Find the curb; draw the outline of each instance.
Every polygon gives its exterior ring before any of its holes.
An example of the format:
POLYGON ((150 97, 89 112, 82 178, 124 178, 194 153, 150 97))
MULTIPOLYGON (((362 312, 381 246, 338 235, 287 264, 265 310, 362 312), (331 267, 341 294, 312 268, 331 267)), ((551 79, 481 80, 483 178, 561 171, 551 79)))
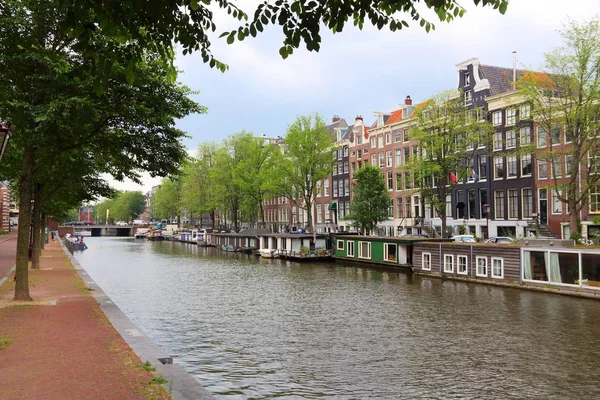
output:
POLYGON ((0 285, 1 287, 15 270, 16 268, 16 264, 15 264, 8 270, 4 277, 0 278, 0 285))
POLYGON ((203 400, 214 399, 213 395, 207 390, 191 375, 179 365, 173 363, 173 359, 149 337, 144 333, 122 312, 93 280, 66 248, 60 239, 60 245, 81 278, 92 290, 92 295, 114 328, 143 362, 148 361, 169 382, 164 384, 165 388, 175 400, 203 400))

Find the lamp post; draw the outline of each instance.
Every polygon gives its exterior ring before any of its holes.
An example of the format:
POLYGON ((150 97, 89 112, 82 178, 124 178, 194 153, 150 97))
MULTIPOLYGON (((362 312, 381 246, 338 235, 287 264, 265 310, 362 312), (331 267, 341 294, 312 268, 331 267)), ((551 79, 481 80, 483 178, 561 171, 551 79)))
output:
POLYGON ((490 206, 488 203, 484 203, 483 206, 484 211, 486 214, 486 233, 487 237, 483 239, 485 239, 489 238, 489 220, 490 206))
POLYGON ((10 136, 10 132, 9 128, 5 126, 0 124, 0 161, 8 144, 8 143, 10 136))

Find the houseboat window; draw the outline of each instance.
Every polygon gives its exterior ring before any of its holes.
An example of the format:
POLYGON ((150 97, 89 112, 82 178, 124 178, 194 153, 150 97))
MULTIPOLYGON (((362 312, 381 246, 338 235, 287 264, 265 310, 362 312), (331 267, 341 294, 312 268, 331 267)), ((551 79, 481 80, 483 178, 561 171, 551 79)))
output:
POLYGON ((454 256, 450 254, 445 254, 444 257, 444 272, 447 273, 453 273, 454 271, 454 266, 453 264, 454 256))
POLYGON ((385 250, 385 260, 388 261, 396 262, 397 260, 397 245, 395 244, 384 244, 385 250))
POLYGON ((600 254, 582 254, 582 285, 591 287, 592 288, 600 290, 600 254))
POLYGON ((478 256, 477 258, 476 256, 476 266, 477 264, 476 272, 476 276, 481 277, 486 277, 488 276, 487 271, 487 258, 478 256))
POLYGON ((431 254, 429 253, 422 253, 422 270, 431 271, 431 254))
POLYGON ((523 264, 523 279, 530 280, 544 281, 554 283, 578 284, 579 274, 578 253, 565 253, 538 251, 524 251, 523 264))
POLYGON ((468 260, 467 256, 463 255, 458 255, 457 258, 457 272, 458 274, 467 275, 468 273, 468 260))
POLYGON ((344 241, 342 240, 337 240, 337 249, 340 250, 344 250, 344 241))
POLYGON ((347 244, 347 256, 350 257, 354 257, 355 254, 354 249, 354 241, 348 241, 347 244))
POLYGON ((371 243, 369 242, 359 242, 359 258, 370 259, 371 257, 371 243))
POLYGON ((492 278, 496 278, 500 279, 504 278, 504 270, 503 259, 501 258, 491 258, 492 266, 492 278))

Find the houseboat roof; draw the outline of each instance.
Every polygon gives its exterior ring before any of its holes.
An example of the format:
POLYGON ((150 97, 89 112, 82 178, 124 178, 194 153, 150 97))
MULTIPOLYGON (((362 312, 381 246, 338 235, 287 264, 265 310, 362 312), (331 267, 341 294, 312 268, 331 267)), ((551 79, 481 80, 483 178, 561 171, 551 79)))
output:
POLYGON ((401 237, 383 236, 369 236, 353 234, 334 234, 335 238, 352 239, 374 241, 396 242, 397 243, 411 244, 419 242, 447 243, 450 242, 454 243, 451 239, 431 238, 425 238, 407 237, 399 236, 401 237))
POLYGON ((239 232, 228 232, 230 233, 222 232, 214 232, 208 233, 209 235, 235 237, 250 237, 263 236, 272 233, 267 229, 260 228, 256 229, 252 228, 254 229, 249 229, 243 230, 239 232))

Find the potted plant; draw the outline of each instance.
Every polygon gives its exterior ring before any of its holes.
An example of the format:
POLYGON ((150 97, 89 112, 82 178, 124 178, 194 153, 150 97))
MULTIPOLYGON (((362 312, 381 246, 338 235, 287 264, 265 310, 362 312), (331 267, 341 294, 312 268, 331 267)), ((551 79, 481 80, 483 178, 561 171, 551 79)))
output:
MULTIPOLYGON (((570 276, 574 279, 574 283, 579 285, 579 266, 574 266, 570 268, 568 272, 570 276)), ((581 284, 583 285, 587 285, 588 283, 588 278, 586 274, 582 272, 582 277, 581 284)))

